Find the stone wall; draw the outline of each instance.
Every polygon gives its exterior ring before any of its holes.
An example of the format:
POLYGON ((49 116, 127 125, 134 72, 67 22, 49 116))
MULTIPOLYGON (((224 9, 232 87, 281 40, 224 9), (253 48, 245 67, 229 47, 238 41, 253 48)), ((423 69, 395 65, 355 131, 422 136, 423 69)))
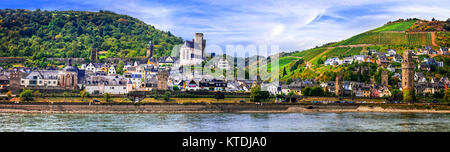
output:
POLYGON ((256 104, 182 104, 184 105, 176 104, 148 104, 144 105, 124 104, 104 104, 98 105, 86 103, 56 103, 52 104, 48 103, 30 103, 24 104, 22 103, 16 104, 10 102, 6 103, 0 103, 0 112, 11 111, 11 112, 32 113, 205 113, 228 112, 289 112, 288 110, 293 108, 306 109, 355 109, 359 107, 356 105, 311 105, 289 104, 262 104, 264 105, 256 104))

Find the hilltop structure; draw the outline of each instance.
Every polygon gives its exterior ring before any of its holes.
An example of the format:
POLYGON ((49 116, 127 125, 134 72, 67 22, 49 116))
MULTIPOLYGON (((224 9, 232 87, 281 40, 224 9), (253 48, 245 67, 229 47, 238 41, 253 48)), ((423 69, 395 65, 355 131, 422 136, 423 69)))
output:
POLYGON ((403 101, 408 102, 413 102, 415 97, 414 78, 415 70, 414 72, 415 66, 412 56, 412 52, 408 50, 409 51, 404 51, 403 57, 402 68, 402 85, 403 97, 403 101))

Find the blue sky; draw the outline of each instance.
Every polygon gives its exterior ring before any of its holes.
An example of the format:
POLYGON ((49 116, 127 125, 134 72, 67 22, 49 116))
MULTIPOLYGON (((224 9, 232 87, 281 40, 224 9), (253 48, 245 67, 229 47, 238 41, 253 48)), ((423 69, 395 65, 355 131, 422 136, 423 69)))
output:
POLYGON ((230 45, 247 45, 251 44, 258 45, 279 45, 282 51, 302 50, 329 42, 342 40, 359 33, 381 26, 388 21, 403 18, 411 18, 415 17, 429 20, 433 17, 440 20, 445 20, 450 17, 450 0, 383 0, 379 1, 369 0, 280 0, 198 0, 185 0, 181 1, 169 0, 48 0, 0 0, 0 8, 21 8, 33 10, 38 8, 48 10, 72 10, 89 11, 108 10, 132 16, 165 31, 169 30, 174 34, 188 40, 192 38, 196 32, 203 32, 208 44, 216 44, 221 46, 230 45))

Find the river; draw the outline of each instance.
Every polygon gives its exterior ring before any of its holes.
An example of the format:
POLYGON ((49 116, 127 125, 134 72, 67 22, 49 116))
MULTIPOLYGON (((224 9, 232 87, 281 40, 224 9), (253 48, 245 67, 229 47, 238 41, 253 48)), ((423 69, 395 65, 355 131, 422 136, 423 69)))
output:
POLYGON ((417 131, 432 132, 437 131, 450 132, 450 114, 408 113, 348 113, 252 113, 244 114, 230 113, 208 114, 28 114, 0 113, 0 132, 166 132, 254 132, 342 132, 377 132, 381 131, 394 132, 413 132, 417 131))

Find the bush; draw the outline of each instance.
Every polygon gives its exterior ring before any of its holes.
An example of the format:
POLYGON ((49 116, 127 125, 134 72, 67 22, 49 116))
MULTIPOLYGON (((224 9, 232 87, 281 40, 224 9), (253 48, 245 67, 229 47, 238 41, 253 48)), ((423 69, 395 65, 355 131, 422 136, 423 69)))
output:
POLYGON ((170 100, 171 92, 165 92, 165 95, 164 93, 163 98, 165 101, 169 101, 170 100))
POLYGON ((110 98, 111 98, 109 93, 105 93, 103 96, 103 97, 105 101, 106 102, 110 102, 110 98))
POLYGON ((32 101, 33 99, 33 92, 32 90, 28 90, 27 89, 23 90, 20 94, 20 97, 22 101, 32 101))
POLYGON ((173 85, 173 90, 176 91, 180 90, 178 86, 177 85, 173 85))

